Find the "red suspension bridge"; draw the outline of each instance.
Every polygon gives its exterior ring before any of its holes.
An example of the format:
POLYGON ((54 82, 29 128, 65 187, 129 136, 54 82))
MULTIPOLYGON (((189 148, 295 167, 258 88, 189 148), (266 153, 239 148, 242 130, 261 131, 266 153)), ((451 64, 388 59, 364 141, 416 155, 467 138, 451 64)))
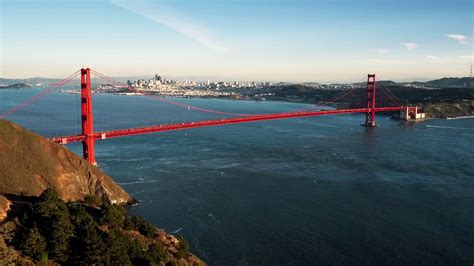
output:
POLYGON ((71 81, 80 74, 80 118, 82 130, 80 134, 52 137, 48 140, 58 143, 65 144, 76 142, 82 142, 83 150, 83 157, 92 164, 96 164, 95 153, 95 141, 99 140, 168 131, 172 131, 203 127, 218 126, 222 125, 302 117, 361 113, 365 114, 365 121, 363 125, 369 127, 375 127, 375 113, 381 112, 406 110, 408 112, 415 111, 415 107, 404 106, 391 92, 383 88, 380 90, 386 103, 381 106, 377 99, 376 74, 368 74, 366 87, 353 87, 343 91, 327 102, 335 103, 346 102, 348 97, 357 100, 346 108, 330 110, 298 110, 284 113, 254 114, 233 113, 201 108, 196 106, 188 105, 159 97, 142 90, 132 87, 89 68, 85 68, 75 72, 63 80, 52 85, 47 89, 14 107, 0 114, 0 118, 10 115, 53 91, 52 89, 57 88, 71 81), (121 88, 132 92, 141 93, 146 96, 153 97, 163 102, 183 107, 192 110, 222 115, 230 115, 234 117, 200 121, 155 125, 144 127, 137 127, 95 132, 94 127, 94 120, 92 102, 92 92, 91 73, 105 80, 117 88, 121 88), (356 95, 358 91, 363 92, 363 96, 356 95))

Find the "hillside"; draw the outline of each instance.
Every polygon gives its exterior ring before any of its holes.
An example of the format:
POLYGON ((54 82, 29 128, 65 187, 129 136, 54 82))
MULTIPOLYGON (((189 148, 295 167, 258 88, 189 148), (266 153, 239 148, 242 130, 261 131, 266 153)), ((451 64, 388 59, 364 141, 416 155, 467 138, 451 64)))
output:
POLYGON ((10 85, 13 84, 17 83, 36 84, 40 83, 45 84, 49 84, 54 83, 60 81, 60 79, 47 78, 37 77, 33 77, 31 78, 22 79, 8 78, 0 78, 0 84, 10 85))
POLYGON ((0 85, 0 89, 18 89, 27 88, 31 88, 31 86, 27 84, 23 83, 13 83, 15 84, 5 85, 0 85))
POLYGON ((430 87, 439 88, 474 88, 474 78, 470 77, 454 78, 450 77, 452 78, 444 78, 425 82, 426 85, 430 87))
POLYGON ((447 118, 451 117, 474 116, 474 100, 467 101, 452 103, 445 103, 423 104, 423 111, 427 113, 427 117, 434 118, 447 118))
POLYGON ((83 200, 85 196, 90 195, 106 200, 112 203, 124 204, 132 202, 132 198, 108 176, 84 160, 61 145, 49 142, 44 138, 6 120, 0 120, 0 166, 0 193, 22 196, 38 196, 48 188, 54 188, 64 201, 74 201, 83 200))

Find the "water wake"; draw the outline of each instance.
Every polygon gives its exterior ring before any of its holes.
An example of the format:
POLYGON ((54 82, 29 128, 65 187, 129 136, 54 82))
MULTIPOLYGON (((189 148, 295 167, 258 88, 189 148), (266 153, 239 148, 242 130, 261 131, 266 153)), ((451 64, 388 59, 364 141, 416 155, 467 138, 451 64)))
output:
POLYGON ((140 184, 147 184, 156 183, 160 182, 156 180, 151 181, 147 181, 137 180, 139 181, 123 182, 118 183, 123 186, 129 185, 140 184))
POLYGON ((474 128, 457 127, 443 126, 429 125, 426 125, 427 128, 433 128, 448 129, 454 129, 469 130, 474 130, 474 128))

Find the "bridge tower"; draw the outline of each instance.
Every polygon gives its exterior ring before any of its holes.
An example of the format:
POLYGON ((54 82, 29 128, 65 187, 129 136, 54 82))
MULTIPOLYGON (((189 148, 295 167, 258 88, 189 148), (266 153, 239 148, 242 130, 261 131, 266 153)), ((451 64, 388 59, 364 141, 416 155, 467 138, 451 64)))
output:
POLYGON ((93 165, 97 165, 95 158, 95 146, 94 127, 93 121, 92 102, 91 84, 90 75, 90 68, 85 68, 87 69, 81 68, 81 113, 82 129, 82 133, 85 137, 85 141, 82 141, 83 147, 83 157, 93 165))
POLYGON ((366 117, 365 126, 370 127, 375 127, 375 118, 376 96, 376 75, 374 74, 368 74, 367 87, 367 107, 365 107, 369 110, 366 114, 366 117))

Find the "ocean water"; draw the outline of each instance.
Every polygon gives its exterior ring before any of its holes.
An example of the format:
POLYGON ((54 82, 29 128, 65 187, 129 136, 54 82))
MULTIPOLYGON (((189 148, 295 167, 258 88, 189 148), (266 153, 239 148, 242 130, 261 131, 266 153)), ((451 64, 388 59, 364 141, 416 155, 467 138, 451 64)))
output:
MULTIPOLYGON (((446 120, 432 120, 416 123, 407 123, 390 120, 388 116, 377 115, 378 128, 361 128, 364 117, 359 114, 294 119, 222 126, 104 140, 96 142, 96 155, 100 168, 109 174, 141 203, 128 209, 132 215, 143 215, 148 220, 172 233, 182 234, 189 242, 193 252, 211 265, 473 265, 474 259, 474 119, 446 120)), ((160 102, 150 98, 94 94, 94 108, 97 130, 132 126, 202 120, 223 117, 219 115, 198 112, 160 102)), ((26 127, 48 136, 69 134, 80 131, 78 95, 54 93, 8 117, 26 127)), ((207 108, 239 113, 259 113, 280 112, 305 108, 309 105, 291 103, 193 99, 174 99, 180 102, 207 108)), ((0 90, 0 112, 7 110, 40 90, 0 90)), ((81 155, 80 144, 69 144, 68 148, 81 155)))

